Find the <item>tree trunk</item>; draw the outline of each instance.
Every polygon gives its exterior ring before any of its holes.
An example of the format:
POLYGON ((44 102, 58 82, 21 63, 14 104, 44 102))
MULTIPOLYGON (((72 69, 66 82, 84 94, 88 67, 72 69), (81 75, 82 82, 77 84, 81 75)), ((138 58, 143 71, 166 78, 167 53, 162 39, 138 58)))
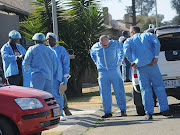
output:
POLYGON ((132 6, 133 18, 132 26, 136 25, 136 15, 135 4, 135 0, 132 0, 132 6))

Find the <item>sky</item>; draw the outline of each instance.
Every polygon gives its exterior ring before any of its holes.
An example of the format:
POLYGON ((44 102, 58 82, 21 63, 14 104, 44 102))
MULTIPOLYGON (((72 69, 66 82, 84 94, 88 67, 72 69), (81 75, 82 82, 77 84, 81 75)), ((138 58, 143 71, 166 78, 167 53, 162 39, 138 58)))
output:
MULTIPOLYGON (((112 19, 118 20, 119 19, 123 19, 124 15, 125 14, 126 14, 125 8, 127 7, 125 6, 132 6, 132 0, 121 0, 121 2, 120 2, 117 0, 105 0, 101 1, 103 7, 108 7, 109 12, 112 16, 112 19)), ((164 15, 164 17, 163 21, 167 21, 172 20, 173 17, 176 16, 176 10, 171 8, 171 0, 157 0, 157 13, 160 14, 164 15)))

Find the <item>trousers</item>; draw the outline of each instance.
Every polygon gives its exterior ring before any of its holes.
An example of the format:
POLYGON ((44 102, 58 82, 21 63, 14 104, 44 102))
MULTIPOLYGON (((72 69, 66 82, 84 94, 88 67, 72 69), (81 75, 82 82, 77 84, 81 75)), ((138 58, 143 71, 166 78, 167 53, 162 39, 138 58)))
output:
POLYGON ((111 113, 112 109, 112 100, 111 83, 113 86, 114 92, 116 99, 117 104, 121 111, 125 111, 126 109, 126 99, 124 87, 123 82, 121 75, 120 69, 118 66, 117 68, 112 70, 98 71, 98 76, 99 88, 100 94, 102 101, 103 105, 104 113, 111 113))
POLYGON ((60 82, 58 81, 54 81, 53 86, 53 92, 52 93, 56 101, 60 107, 61 111, 61 116, 64 116, 63 112, 64 98, 64 94, 63 92, 60 96, 59 91, 60 82))
POLYGON ((169 110, 168 102, 163 80, 158 66, 157 64, 153 66, 148 65, 143 67, 139 67, 138 70, 138 77, 141 90, 141 94, 144 107, 146 114, 153 114, 154 112, 154 105, 153 94, 152 87, 157 97, 159 104, 159 108, 161 112, 164 111, 169 110))

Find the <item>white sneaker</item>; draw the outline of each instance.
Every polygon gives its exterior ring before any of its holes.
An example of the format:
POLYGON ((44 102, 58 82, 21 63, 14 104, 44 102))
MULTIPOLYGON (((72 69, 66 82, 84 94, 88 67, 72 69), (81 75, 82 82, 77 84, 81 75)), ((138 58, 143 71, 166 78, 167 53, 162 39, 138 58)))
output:
POLYGON ((66 117, 62 116, 60 116, 60 121, 66 121, 68 119, 66 117))

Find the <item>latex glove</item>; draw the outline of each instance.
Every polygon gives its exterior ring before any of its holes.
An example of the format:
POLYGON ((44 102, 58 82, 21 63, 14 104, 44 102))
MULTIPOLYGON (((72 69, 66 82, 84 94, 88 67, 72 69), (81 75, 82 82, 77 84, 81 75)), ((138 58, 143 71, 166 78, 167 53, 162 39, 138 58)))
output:
POLYGON ((64 77, 66 77, 68 79, 72 76, 68 74, 65 74, 64 77))
POLYGON ((64 77, 63 79, 64 85, 66 85, 68 81, 67 77, 64 77))
POLYGON ((16 60, 23 59, 24 59, 25 55, 19 55, 21 56, 16 56, 16 60))
POLYGON ((137 65, 134 63, 132 64, 131 64, 133 68, 137 69, 137 65))

